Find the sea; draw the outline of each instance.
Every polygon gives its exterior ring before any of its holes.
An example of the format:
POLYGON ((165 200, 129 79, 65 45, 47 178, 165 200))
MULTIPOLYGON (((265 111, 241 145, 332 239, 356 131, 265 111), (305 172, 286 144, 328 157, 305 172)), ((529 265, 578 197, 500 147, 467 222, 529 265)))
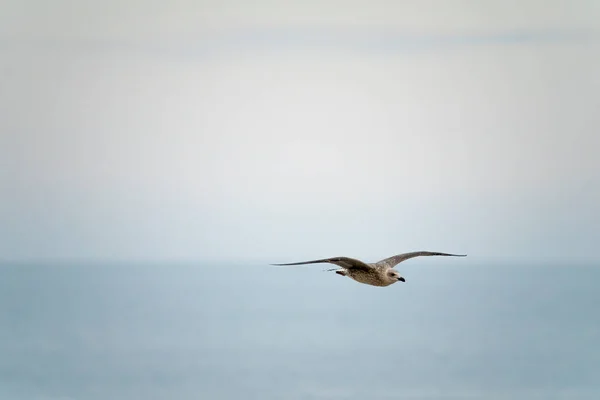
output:
POLYGON ((274 267, 254 262, 216 263, 86 263, 5 264, 0 267, 0 400, 234 399, 600 399, 600 265, 451 264, 439 259, 434 262, 409 261, 397 267, 406 280, 385 288, 364 285, 323 270, 326 266, 274 267))

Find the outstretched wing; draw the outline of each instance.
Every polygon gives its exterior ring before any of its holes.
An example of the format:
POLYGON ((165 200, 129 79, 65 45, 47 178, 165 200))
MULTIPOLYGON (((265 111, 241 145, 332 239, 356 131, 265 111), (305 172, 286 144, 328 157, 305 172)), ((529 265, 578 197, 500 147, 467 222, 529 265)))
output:
POLYGON ((279 264, 270 264, 277 266, 285 266, 300 265, 322 263, 328 263, 333 264, 348 270, 362 270, 367 271, 372 270, 372 267, 361 261, 356 259, 345 257, 335 257, 331 258, 323 259, 308 261, 291 263, 279 264))
POLYGON ((401 262, 411 258, 422 256, 445 256, 464 257, 467 255, 461 255, 445 253, 438 252, 418 251, 416 252, 411 252, 397 255, 378 261, 375 265, 379 267, 383 267, 392 268, 401 262))

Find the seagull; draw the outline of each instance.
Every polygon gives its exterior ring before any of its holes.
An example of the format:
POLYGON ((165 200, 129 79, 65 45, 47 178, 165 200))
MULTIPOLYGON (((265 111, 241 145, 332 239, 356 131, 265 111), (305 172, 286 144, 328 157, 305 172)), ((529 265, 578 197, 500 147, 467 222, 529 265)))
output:
POLYGON ((397 255, 381 260, 375 263, 365 263, 357 259, 345 257, 337 257, 308 261, 280 264, 270 264, 276 266, 286 266, 325 263, 337 265, 340 269, 334 268, 326 271, 333 271, 342 276, 346 276, 360 283, 383 287, 388 286, 399 281, 405 282, 405 278, 400 275, 394 268, 398 264, 411 258, 422 256, 443 256, 466 257, 466 254, 462 255, 437 252, 421 251, 416 251, 397 255))

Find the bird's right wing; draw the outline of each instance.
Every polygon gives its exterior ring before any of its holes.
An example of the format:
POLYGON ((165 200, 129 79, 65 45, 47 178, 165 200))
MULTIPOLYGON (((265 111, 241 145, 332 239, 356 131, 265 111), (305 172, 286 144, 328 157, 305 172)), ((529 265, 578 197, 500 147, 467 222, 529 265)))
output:
POLYGON ((322 263, 328 263, 333 264, 348 270, 361 270, 368 271, 372 270, 372 267, 361 261, 356 259, 345 257, 335 257, 331 258, 323 259, 308 261, 291 263, 279 264, 270 264, 277 266, 287 266, 300 265, 322 263))

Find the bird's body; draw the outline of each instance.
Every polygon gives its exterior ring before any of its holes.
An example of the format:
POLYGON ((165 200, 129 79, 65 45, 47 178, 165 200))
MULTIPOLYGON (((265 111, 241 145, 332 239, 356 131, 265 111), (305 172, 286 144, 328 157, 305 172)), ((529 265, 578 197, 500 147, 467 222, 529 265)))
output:
POLYGON ((399 279, 386 279, 385 270, 375 268, 371 271, 353 270, 337 271, 335 272, 343 276, 347 276, 356 281, 360 283, 376 286, 388 286, 393 283, 394 283, 399 279))
POLYGON ((405 279, 393 268, 399 263, 408 259, 420 256, 447 256, 462 257, 467 256, 446 253, 422 251, 405 253, 390 257, 374 263, 365 263, 356 259, 345 257, 338 257, 293 263, 281 264, 272 264, 280 266, 300 265, 322 263, 328 263, 336 265, 342 269, 334 269, 337 274, 348 277, 360 283, 376 286, 384 287, 400 281, 405 282, 405 279))

